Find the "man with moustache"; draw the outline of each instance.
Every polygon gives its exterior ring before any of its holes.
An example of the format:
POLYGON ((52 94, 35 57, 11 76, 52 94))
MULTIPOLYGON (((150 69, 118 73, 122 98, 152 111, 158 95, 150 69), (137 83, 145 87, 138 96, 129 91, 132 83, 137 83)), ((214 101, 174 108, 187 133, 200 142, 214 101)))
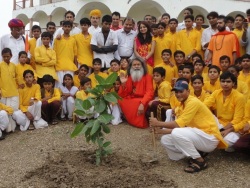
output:
POLYGON ((154 94, 152 78, 147 72, 146 66, 144 61, 138 58, 134 58, 130 63, 128 69, 128 76, 123 73, 120 74, 121 85, 118 94, 122 99, 118 101, 122 111, 128 123, 135 127, 142 128, 148 128, 148 123, 145 116, 145 113, 147 109, 149 101, 153 100, 152 99, 154 94))
POLYGON ((97 31, 97 32, 101 31, 101 27, 99 25, 100 20, 101 16, 101 11, 99 9, 95 9, 91 11, 89 15, 90 17, 91 25, 92 26, 88 28, 88 32, 92 35, 97 31))
POLYGON ((222 16, 218 16, 217 24, 217 28, 219 32, 213 35, 209 43, 208 48, 209 52, 208 56, 206 60, 206 63, 209 63, 211 59, 212 60, 212 64, 220 67, 220 65, 219 60, 221 56, 226 55, 234 62, 237 57, 239 57, 239 42, 237 37, 233 32, 227 31, 226 30, 226 20, 225 16, 221 15, 222 16))

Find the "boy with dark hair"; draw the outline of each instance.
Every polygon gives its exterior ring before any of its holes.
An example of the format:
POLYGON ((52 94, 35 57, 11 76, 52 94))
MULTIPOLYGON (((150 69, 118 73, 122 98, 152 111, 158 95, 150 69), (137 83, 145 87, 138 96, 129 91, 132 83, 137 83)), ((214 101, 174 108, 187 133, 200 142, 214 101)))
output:
MULTIPOLYGON (((169 41, 170 39, 170 47, 169 47, 170 49, 173 53, 176 52, 176 47, 177 35, 177 31, 176 31, 178 24, 178 20, 174 18, 171 18, 168 23, 168 29, 169 27, 167 34, 166 32, 166 37, 167 37, 169 41)), ((173 55, 171 59, 172 61, 173 63, 174 61, 174 57, 173 55)))
POLYGON ((250 55, 248 54, 246 54, 241 57, 242 59, 242 64, 241 62, 242 69, 238 77, 238 79, 244 81, 246 83, 250 83, 250 55))
POLYGON ((221 89, 220 83, 218 79, 219 79, 220 71, 221 71, 219 67, 215 65, 211 65, 209 68, 208 73, 209 81, 206 81, 204 84, 203 89, 207 92, 211 94, 216 90, 219 89, 221 89))
POLYGON ((233 89, 236 84, 237 86, 237 78, 231 73, 227 71, 228 72, 225 72, 220 75, 220 79, 221 89, 214 91, 204 102, 205 105, 209 108, 215 108, 216 112, 215 116, 217 117, 219 122, 218 126, 224 139, 227 143, 229 147, 226 151, 231 152, 233 151, 232 145, 238 140, 240 136, 238 132, 240 127, 237 125, 241 122, 244 115, 245 100, 243 95, 237 91, 233 89))
POLYGON ((184 63, 185 61, 185 53, 184 52, 180 50, 176 50, 174 53, 174 58, 176 66, 178 67, 184 63))
POLYGON ((63 78, 65 74, 71 74, 73 78, 74 73, 77 69, 77 48, 76 41, 74 37, 70 36, 70 32, 72 29, 72 22, 66 20, 63 24, 63 29, 64 33, 61 38, 62 39, 55 39, 54 45, 54 49, 56 53, 56 64, 55 66, 58 78, 58 82, 56 83, 56 87, 57 87, 61 86, 63 82, 63 78))
POLYGON ((158 36, 158 24, 152 24, 151 27, 153 38, 154 41, 158 36))
MULTIPOLYGON (((53 37, 56 30, 56 26, 55 23, 50 21, 50 23, 49 21, 46 25, 46 31, 50 33, 51 35, 51 39, 49 45, 52 49, 53 47, 53 37)), ((42 46, 43 44, 40 36, 37 40, 36 45, 36 47, 42 46)))
POLYGON ((121 29, 122 27, 119 26, 120 22, 120 13, 116 11, 114 12, 113 12, 111 16, 112 16, 112 23, 110 29, 114 31, 121 29))
POLYGON ((56 116, 58 115, 61 109, 61 95, 59 89, 55 88, 54 87, 55 81, 54 79, 51 75, 45 74, 42 79, 43 81, 43 88, 41 89, 42 113, 42 118, 46 120, 47 122, 52 124, 53 125, 58 124, 58 121, 56 116))
POLYGON ((208 81, 209 80, 207 72, 205 73, 204 69, 206 66, 205 67, 205 62, 203 60, 199 59, 200 60, 196 60, 194 63, 194 73, 195 75, 199 75, 202 76, 204 81, 208 81))
POLYGON ((204 78, 200 75, 196 75, 192 76, 191 80, 191 84, 193 88, 193 89, 194 90, 190 91, 190 95, 191 95, 197 98, 202 102, 208 97, 209 97, 209 93, 208 93, 204 90, 202 89, 204 84, 203 79, 204 78))
POLYGON ((35 63, 35 53, 34 55, 35 51, 34 53, 36 47, 37 39, 40 37, 41 33, 41 27, 37 25, 33 25, 31 30, 32 34, 32 38, 28 41, 29 45, 30 64, 34 70, 35 68, 36 70, 35 63))
POLYGON ((77 51, 77 57, 78 67, 83 64, 85 64, 91 68, 92 64, 93 56, 93 52, 90 44, 92 36, 93 35, 89 34, 88 30, 91 25, 91 23, 89 19, 87 18, 83 18, 80 20, 80 24, 82 32, 78 34, 74 35, 75 41, 76 39, 77 51))
POLYGON ((234 27, 233 29, 234 25, 235 19, 231 16, 226 16, 226 25, 230 30, 231 31, 235 30, 234 29, 234 27))
POLYGON ((230 57, 229 57, 225 55, 224 55, 222 56, 221 56, 219 60, 220 62, 221 71, 223 72, 227 71, 229 66, 230 66, 231 62, 230 57))
POLYGON ((200 14, 198 15, 196 15, 195 20, 196 25, 195 28, 198 32, 200 32, 201 35, 204 29, 203 27, 202 29, 202 25, 205 23, 204 16, 200 14))
POLYGON ((241 39, 243 35, 244 31, 243 25, 245 21, 245 17, 241 14, 237 14, 235 17, 235 30, 234 28, 233 33, 235 33, 239 41, 239 45, 240 45, 239 49, 240 53, 240 56, 244 55, 246 52, 246 46, 245 48, 244 44, 241 43, 241 39))
POLYGON ((120 73, 120 61, 116 59, 112 59, 114 60, 111 60, 110 65, 110 69, 108 70, 108 74, 110 74, 114 72, 116 72, 118 75, 119 77, 120 73))
POLYGON ((79 67, 78 72, 78 74, 73 77, 74 84, 78 89, 80 86, 80 81, 87 76, 89 71, 89 67, 85 64, 83 64, 79 67))

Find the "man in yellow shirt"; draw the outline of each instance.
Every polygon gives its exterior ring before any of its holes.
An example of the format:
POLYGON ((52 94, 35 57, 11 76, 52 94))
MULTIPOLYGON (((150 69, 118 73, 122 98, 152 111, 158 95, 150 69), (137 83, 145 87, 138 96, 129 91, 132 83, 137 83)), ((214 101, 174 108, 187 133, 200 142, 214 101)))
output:
POLYGON ((183 80, 177 80, 177 81, 173 89, 178 100, 181 104, 175 111, 177 119, 175 121, 165 122, 161 122, 154 118, 150 118, 150 125, 156 127, 162 127, 165 129, 157 129, 156 132, 162 134, 166 134, 162 136, 161 141, 162 145, 166 148, 168 155, 171 160, 179 160, 185 157, 192 157, 189 161, 189 166, 183 170, 189 173, 198 172, 205 169, 208 166, 203 156, 198 152, 212 152, 217 146, 220 148, 224 148, 228 146, 224 141, 220 133, 213 115, 205 105, 198 99, 194 97, 189 94, 189 89, 188 82, 183 80))
POLYGON ((189 15, 185 17, 185 21, 186 29, 179 31, 177 35, 177 50, 180 50, 184 52, 186 56, 185 58, 187 62, 190 58, 191 58, 193 54, 198 53, 200 52, 201 48, 201 36, 200 32, 199 32, 193 28, 194 17, 191 15, 189 15))
POLYGON ((32 29, 32 37, 34 38, 32 38, 28 41, 29 45, 30 60, 30 64, 34 70, 35 68, 36 70, 35 63, 35 51, 37 40, 40 37, 41 33, 41 27, 37 25, 33 25, 31 31, 32 29))
POLYGON ((241 44, 241 39, 244 32, 243 25, 245 18, 243 15, 239 14, 238 13, 235 17, 235 27, 233 31, 232 32, 236 34, 237 38, 238 38, 240 47, 239 46, 240 56, 241 56, 245 54, 246 52, 246 48, 245 46, 241 44))
MULTIPOLYGON (((170 46, 169 48, 172 52, 174 54, 176 50, 177 33, 178 20, 174 18, 171 18, 169 21, 169 32, 166 32, 165 34, 168 39, 169 41, 170 39, 170 46)), ((172 55, 171 61, 174 62, 174 58, 172 55)))
POLYGON ((218 119, 218 126, 225 141, 228 143, 229 147, 226 151, 231 152, 233 151, 232 145, 238 140, 240 136, 238 132, 239 130, 240 129, 236 126, 242 121, 244 114, 245 100, 243 95, 237 91, 233 89, 235 87, 233 86, 237 84, 237 79, 232 73, 228 72, 225 72, 221 74, 220 78, 220 82, 222 89, 217 90, 212 93, 204 102, 205 105, 209 108, 211 108, 217 112, 215 114, 218 119))

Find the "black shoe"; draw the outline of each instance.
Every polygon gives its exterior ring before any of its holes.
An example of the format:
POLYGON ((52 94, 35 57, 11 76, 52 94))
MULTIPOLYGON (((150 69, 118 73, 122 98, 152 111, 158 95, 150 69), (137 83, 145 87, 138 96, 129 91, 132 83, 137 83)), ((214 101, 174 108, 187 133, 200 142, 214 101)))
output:
POLYGON ((2 132, 0 129, 0 135, 1 133, 0 140, 4 140, 5 138, 5 132, 2 132))

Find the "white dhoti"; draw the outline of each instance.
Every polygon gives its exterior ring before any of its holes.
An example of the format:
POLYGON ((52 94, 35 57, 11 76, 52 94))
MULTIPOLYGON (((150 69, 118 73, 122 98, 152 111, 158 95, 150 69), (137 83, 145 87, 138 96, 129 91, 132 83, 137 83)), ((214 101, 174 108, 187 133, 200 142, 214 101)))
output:
POLYGON ((8 114, 5 110, 1 110, 0 113, 0 131, 2 131, 6 130, 9 124, 9 118, 8 114))
POLYGON ((114 104, 116 105, 110 105, 111 111, 110 113, 110 109, 108 109, 108 113, 112 114, 114 118, 111 122, 113 126, 114 125, 117 125, 121 123, 122 122, 121 115, 121 110, 118 104, 114 104))
POLYGON ((185 128, 177 128, 173 129, 172 133, 170 134, 165 135, 161 137, 161 141, 162 145, 166 148, 168 155, 171 160, 179 160, 185 157, 190 157, 194 159, 201 157, 198 151, 196 150, 202 151, 208 153, 208 152, 212 152, 217 146, 219 142, 217 138, 213 135, 208 134, 199 129, 195 128, 187 127, 183 127, 185 128))
MULTIPOLYGON (((1 98, 1 102, 6 105, 12 107, 14 111, 17 111, 19 107, 19 97, 17 96, 12 96, 14 97, 9 97, 7 98, 3 97, 1 98)), ((12 116, 8 116, 9 120, 8 127, 7 125, 6 132, 10 132, 12 131, 13 133, 16 127, 16 123, 13 119, 12 116)))
POLYGON ((168 109, 166 112, 166 118, 165 122, 170 122, 175 120, 175 117, 174 119, 172 112, 173 114, 173 110, 172 109, 168 109))
POLYGON ((68 118, 71 119, 73 118, 73 114, 75 107, 75 102, 74 98, 70 96, 69 98, 68 96, 68 98, 64 100, 63 98, 62 101, 62 105, 61 118, 64 118, 66 114, 68 114, 68 118))
POLYGON ((63 80, 63 78, 65 74, 69 74, 72 75, 72 79, 74 76, 74 72, 72 71, 58 71, 56 72, 58 77, 58 81, 55 82, 55 87, 58 88, 61 86, 62 86, 63 80))
MULTIPOLYGON (((44 128, 48 126, 48 123, 41 118, 41 107, 42 103, 43 102, 39 101, 37 102, 36 102, 31 106, 28 107, 28 112, 29 112, 33 115, 34 119, 33 123, 35 128, 37 129, 42 128, 44 128)), ((20 126, 20 130, 22 131, 26 131, 29 127, 30 125, 30 121, 26 116, 21 110, 20 110, 13 112, 13 117, 20 126)))

